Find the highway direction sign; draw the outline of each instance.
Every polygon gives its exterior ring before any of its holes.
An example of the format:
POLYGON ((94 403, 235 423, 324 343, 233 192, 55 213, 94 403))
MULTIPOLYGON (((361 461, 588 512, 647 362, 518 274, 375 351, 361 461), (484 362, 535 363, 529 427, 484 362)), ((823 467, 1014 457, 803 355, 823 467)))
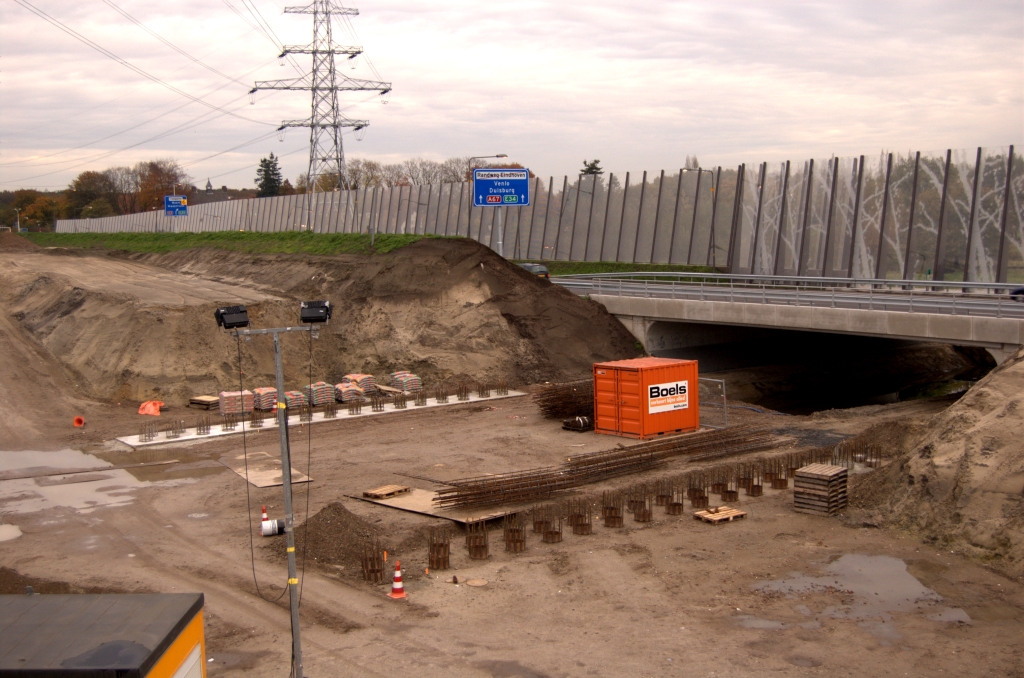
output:
POLYGON ((164 196, 164 206, 165 216, 188 216, 187 196, 164 196))
POLYGON ((474 207, 529 206, 529 169, 520 169, 476 168, 473 172, 474 207))

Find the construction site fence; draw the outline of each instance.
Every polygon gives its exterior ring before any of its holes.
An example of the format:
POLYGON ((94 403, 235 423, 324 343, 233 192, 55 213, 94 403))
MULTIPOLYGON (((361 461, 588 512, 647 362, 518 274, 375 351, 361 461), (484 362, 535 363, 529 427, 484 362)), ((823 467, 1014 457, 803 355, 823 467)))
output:
POLYGON ((236 200, 190 206, 188 216, 168 217, 160 211, 94 219, 57 220, 57 232, 189 232, 222 231, 428 234, 471 238, 512 259, 701 265, 739 274, 1004 282, 1024 282, 1024 161, 1013 146, 935 152, 882 153, 870 156, 823 158, 732 167, 690 168, 652 172, 531 178, 529 206, 473 207, 471 183, 359 188, 355 190, 236 200))

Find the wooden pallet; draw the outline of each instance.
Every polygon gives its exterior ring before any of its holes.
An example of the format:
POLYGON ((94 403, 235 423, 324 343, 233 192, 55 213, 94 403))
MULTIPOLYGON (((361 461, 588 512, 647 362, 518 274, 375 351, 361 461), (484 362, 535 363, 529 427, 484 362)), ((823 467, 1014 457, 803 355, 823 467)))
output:
POLYGON ((747 514, 743 511, 725 506, 694 512, 694 518, 708 523, 715 524, 726 522, 732 522, 733 520, 745 518, 747 514))
POLYGON ((215 396, 197 396, 190 398, 189 407, 209 410, 219 406, 219 398, 215 396))
POLYGON ((392 484, 364 491, 362 496, 373 499, 385 499, 410 492, 411 487, 392 484))
POLYGON ((846 507, 848 503, 847 489, 848 471, 845 467, 822 464, 811 464, 798 469, 794 475, 794 511, 802 513, 827 516, 837 513, 846 507))

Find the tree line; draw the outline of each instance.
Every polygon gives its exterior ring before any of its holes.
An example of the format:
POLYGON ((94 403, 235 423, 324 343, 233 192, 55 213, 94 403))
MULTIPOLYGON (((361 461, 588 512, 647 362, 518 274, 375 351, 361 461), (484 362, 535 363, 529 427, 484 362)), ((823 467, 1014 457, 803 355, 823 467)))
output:
MULTIPOLYGON (((51 229, 58 218, 95 218, 143 212, 163 208, 163 196, 173 194, 186 195, 192 203, 236 197, 263 197, 304 193, 310 188, 306 173, 298 175, 294 185, 282 176, 278 158, 272 153, 260 161, 254 181, 256 190, 230 190, 222 186, 215 197, 206 198, 212 187, 199 188, 178 162, 172 159, 149 160, 130 166, 114 166, 101 171, 89 170, 80 173, 64 190, 46 191, 27 189, 0 192, 0 224, 10 226, 20 223, 20 227, 35 231, 51 229)), ((452 157, 442 161, 414 158, 398 163, 383 163, 371 160, 351 159, 346 163, 343 182, 336 172, 318 177, 316 191, 331 191, 345 187, 352 189, 464 182, 471 178, 470 157, 452 157)), ((476 162, 473 167, 523 167, 516 163, 494 164, 476 162)))

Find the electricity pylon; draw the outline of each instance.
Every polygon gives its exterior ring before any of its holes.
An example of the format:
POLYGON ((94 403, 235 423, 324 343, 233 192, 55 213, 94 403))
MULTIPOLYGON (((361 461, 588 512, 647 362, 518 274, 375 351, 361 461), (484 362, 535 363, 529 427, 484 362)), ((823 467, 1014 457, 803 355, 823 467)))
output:
POLYGON ((349 119, 339 112, 338 93, 349 91, 379 91, 383 97, 391 90, 391 83, 350 78, 336 71, 335 55, 345 55, 350 60, 362 53, 361 47, 336 45, 332 37, 331 15, 358 16, 358 9, 344 7, 332 0, 315 0, 312 4, 302 7, 285 7, 284 13, 313 15, 313 42, 305 46, 284 45, 279 59, 291 54, 312 54, 312 70, 299 78, 269 81, 257 81, 250 94, 260 90, 286 90, 311 91, 311 117, 303 120, 285 120, 278 129, 283 130, 290 127, 310 127, 310 150, 307 177, 306 209, 307 227, 312 228, 315 217, 315 191, 325 189, 320 178, 335 175, 340 189, 348 189, 342 140, 342 128, 351 128, 358 131, 368 126, 369 121, 349 119))

